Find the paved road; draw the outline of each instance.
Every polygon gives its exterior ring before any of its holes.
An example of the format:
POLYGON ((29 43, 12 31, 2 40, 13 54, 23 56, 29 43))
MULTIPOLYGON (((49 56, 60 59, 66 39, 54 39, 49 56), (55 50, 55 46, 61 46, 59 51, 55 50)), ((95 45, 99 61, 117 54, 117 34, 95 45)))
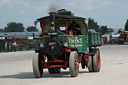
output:
POLYGON ((32 67, 31 63, 33 55, 34 55, 34 51, 28 51, 16 52, 4 53, 0 53, 0 85, 128 85, 128 46, 126 45, 113 45, 109 46, 103 46, 100 48, 101 52, 101 58, 102 64, 101 71, 98 73, 89 73, 87 69, 85 70, 84 68, 84 70, 80 68, 80 71, 78 77, 74 78, 70 77, 69 73, 69 69, 65 70, 61 70, 63 71, 59 74, 50 74, 46 71, 48 70, 46 68, 44 72, 44 77, 39 79, 35 79, 33 74, 32 67))

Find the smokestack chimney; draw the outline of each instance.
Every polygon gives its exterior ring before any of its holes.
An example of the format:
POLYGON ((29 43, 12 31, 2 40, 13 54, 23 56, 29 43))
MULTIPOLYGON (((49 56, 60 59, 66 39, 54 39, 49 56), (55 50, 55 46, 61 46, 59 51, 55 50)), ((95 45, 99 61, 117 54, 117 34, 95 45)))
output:
POLYGON ((50 31, 55 31, 56 27, 56 12, 51 12, 49 13, 50 17, 50 24, 51 28, 50 31))

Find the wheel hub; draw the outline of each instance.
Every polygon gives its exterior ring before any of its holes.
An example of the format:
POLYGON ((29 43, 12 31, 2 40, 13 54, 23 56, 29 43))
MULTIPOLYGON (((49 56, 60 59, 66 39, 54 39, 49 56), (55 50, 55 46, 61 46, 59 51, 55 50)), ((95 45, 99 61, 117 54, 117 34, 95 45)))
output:
POLYGON ((75 60, 75 71, 78 72, 79 63, 78 62, 78 57, 76 55, 75 60))

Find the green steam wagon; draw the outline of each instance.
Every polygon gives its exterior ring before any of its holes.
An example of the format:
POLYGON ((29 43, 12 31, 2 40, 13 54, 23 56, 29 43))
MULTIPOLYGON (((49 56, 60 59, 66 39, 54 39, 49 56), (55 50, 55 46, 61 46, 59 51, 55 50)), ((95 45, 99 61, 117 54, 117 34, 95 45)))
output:
POLYGON ((36 78, 38 78, 42 77, 43 73, 43 69, 47 68, 50 74, 59 73, 60 73, 61 69, 65 69, 69 68, 70 74, 72 77, 76 77, 78 75, 79 71, 79 63, 81 63, 82 70, 83 69, 88 68, 89 72, 99 72, 101 67, 100 52, 100 50, 96 47, 101 46, 101 35, 100 33, 96 33, 88 32, 88 30, 86 20, 88 19, 84 18, 70 15, 72 14, 70 13, 59 13, 51 12, 50 11, 49 16, 42 17, 37 19, 36 22, 40 22, 40 24, 42 31, 42 43, 40 43, 40 48, 34 51, 36 52, 34 57, 33 58, 32 63, 33 61, 33 72, 36 78), (77 26, 71 29, 71 25, 73 22, 77 23, 77 26))

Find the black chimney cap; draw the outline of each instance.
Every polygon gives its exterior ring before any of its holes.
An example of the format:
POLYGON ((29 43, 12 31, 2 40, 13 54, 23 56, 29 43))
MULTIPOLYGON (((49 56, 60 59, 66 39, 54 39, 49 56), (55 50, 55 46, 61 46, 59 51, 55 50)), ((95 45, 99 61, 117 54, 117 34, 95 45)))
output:
POLYGON ((48 14, 52 15, 56 15, 56 12, 51 12, 48 14))

